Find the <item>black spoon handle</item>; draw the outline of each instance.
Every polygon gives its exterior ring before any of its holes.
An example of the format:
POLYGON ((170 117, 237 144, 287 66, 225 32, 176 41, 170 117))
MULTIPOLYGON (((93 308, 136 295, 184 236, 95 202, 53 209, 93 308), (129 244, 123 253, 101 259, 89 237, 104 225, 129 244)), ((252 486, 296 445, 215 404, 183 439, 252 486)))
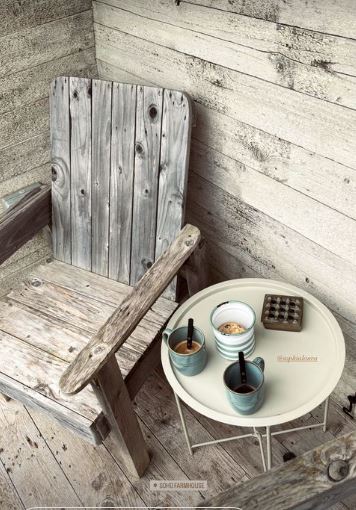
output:
POLYGON ((247 380, 246 367, 246 365, 244 357, 244 354, 241 350, 239 353, 239 362, 240 370, 241 384, 246 384, 247 380))
POLYGON ((187 342, 187 348, 190 349, 192 348, 193 336, 193 327, 194 325, 193 320, 191 317, 188 321, 188 325, 187 342))

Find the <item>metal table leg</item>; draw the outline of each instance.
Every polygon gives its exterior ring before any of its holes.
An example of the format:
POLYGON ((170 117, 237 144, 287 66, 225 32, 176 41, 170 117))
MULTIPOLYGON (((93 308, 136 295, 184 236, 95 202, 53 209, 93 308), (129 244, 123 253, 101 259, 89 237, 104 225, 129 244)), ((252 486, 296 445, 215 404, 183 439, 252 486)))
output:
POLYGON ((266 466, 265 457, 262 439, 262 434, 254 427, 253 426, 255 436, 258 440, 260 448, 261 455, 263 466, 264 471, 266 472, 267 470, 266 466))
POLYGON ((187 444, 189 452, 192 456, 193 452, 190 440, 187 429, 186 424, 183 413, 180 403, 180 399, 176 393, 174 393, 175 398, 178 410, 182 425, 183 430, 187 444))
POLYGON ((324 414, 323 427, 323 431, 326 432, 327 426, 328 411, 329 405, 329 397, 326 398, 324 405, 324 414))
POLYGON ((271 428, 270 426, 266 426, 267 452, 267 470, 270 470, 272 465, 272 459, 271 440, 271 428))

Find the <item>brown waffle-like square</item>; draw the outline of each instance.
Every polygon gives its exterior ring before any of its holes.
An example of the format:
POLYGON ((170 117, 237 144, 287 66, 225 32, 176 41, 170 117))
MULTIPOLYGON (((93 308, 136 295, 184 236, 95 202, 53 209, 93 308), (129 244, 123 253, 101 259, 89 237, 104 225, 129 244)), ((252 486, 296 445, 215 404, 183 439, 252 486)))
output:
POLYGON ((268 329, 299 332, 302 328, 303 308, 303 298, 296 296, 287 296, 266 294, 264 299, 261 320, 264 325, 264 327, 268 329))

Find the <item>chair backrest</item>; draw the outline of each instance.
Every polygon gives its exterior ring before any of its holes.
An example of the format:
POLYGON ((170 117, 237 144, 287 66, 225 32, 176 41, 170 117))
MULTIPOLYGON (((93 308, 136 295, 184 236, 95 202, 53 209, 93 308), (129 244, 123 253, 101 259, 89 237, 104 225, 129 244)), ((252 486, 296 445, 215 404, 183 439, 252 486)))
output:
MULTIPOLYGON (((50 115, 52 162, 53 244, 54 258, 126 284, 134 285, 176 236, 183 225, 192 116, 190 99, 182 92, 158 88, 73 77, 60 77, 51 82, 50 115)), ((175 281, 166 292, 167 297, 175 299, 175 281)))

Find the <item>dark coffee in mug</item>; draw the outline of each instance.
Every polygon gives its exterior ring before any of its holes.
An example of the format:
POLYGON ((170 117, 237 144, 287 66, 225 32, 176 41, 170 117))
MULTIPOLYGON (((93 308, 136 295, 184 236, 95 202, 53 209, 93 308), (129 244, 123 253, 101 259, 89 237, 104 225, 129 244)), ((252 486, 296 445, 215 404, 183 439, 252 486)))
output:
POLYGON ((234 392, 244 394, 252 392, 256 389, 252 386, 248 384, 240 384, 240 385, 234 388, 233 389, 234 392))

